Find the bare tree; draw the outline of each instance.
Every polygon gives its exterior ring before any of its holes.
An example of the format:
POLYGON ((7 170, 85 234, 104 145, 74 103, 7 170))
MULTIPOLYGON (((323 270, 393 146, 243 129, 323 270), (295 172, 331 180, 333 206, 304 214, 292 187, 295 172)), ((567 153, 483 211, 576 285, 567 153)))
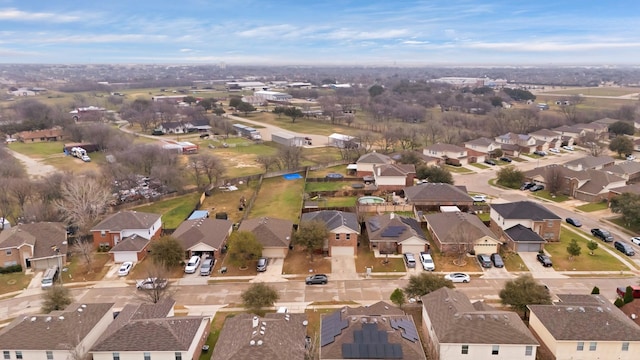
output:
POLYGON ((271 168, 278 163, 278 159, 277 156, 271 155, 259 155, 256 160, 259 163, 263 166, 264 166, 265 172, 268 172, 270 168, 271 168))
POLYGON ((145 286, 138 286, 137 296, 136 297, 143 301, 153 303, 157 303, 166 298, 171 298, 174 294, 174 290, 170 285, 168 281, 168 274, 166 269, 159 265, 153 263, 148 265, 145 276, 153 281, 145 286))
POLYGON ((594 132, 586 132, 584 136, 580 137, 580 143, 583 147, 587 149, 591 156, 595 157, 599 156, 603 153, 605 148, 603 144, 599 140, 597 136, 594 132))
POLYGON ((226 169, 221 159, 217 156, 210 154, 198 154, 197 157, 201 164, 203 171, 204 176, 207 178, 209 185, 216 184, 218 179, 225 173, 226 169))
POLYGON ((24 212, 25 205, 32 195, 33 195, 34 189, 33 183, 27 179, 12 179, 10 183, 9 190, 10 192, 16 200, 19 208, 19 212, 18 216, 22 216, 24 212))
POLYGON ((451 231, 451 232, 448 236, 451 242, 456 244, 453 252, 457 255, 457 259, 454 260, 454 264, 460 266, 464 266, 466 263, 466 255, 472 250, 473 246, 473 241, 472 237, 466 235, 462 227, 458 227, 451 231))
POLYGON ((288 146, 280 148, 277 155, 280 162, 280 169, 295 169, 299 167, 300 162, 302 155, 302 149, 299 147, 288 146))
POLYGON ((563 187, 564 183, 564 177, 561 168, 558 166, 547 167, 547 170, 544 175, 546 187, 550 194, 555 195, 561 191, 563 187))
POLYGON ((94 261, 93 244, 89 241, 77 240, 72 247, 72 252, 77 255, 81 257, 82 262, 86 267, 87 273, 93 273, 93 267, 94 261))
POLYGON ((191 171, 191 174, 195 181, 198 188, 201 188, 203 184, 202 183, 202 177, 204 174, 204 166, 197 156, 190 156, 188 162, 188 167, 191 171))
POLYGON ((95 179, 88 177, 76 177, 64 183, 61 188, 62 199, 54 200, 54 206, 60 212, 67 223, 77 225, 81 234, 86 234, 96 221, 106 210, 111 199, 111 194, 108 188, 101 184, 95 179))
MULTIPOLYGON (((9 219, 14 217, 15 211, 15 200, 10 196, 10 192, 9 190, 11 181, 10 179, 0 178, 0 217, 5 219, 9 219)), ((0 225, 3 230, 4 226, 4 221, 0 225)))

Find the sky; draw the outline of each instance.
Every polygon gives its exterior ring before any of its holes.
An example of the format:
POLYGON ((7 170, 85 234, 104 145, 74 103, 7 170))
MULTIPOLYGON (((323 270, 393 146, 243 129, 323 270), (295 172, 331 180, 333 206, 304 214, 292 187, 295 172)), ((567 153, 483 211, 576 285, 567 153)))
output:
POLYGON ((211 0, 122 0, 84 1, 0 0, 0 63, 191 64, 396 66, 489 66, 640 65, 640 0, 554 0, 503 0, 386 0, 295 1, 211 0))

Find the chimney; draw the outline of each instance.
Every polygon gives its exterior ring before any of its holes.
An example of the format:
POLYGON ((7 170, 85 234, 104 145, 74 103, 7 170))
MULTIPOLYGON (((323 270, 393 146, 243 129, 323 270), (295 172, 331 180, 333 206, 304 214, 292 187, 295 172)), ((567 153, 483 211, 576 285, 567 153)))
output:
POLYGON ((379 167, 377 167, 377 176, 381 176, 381 168, 379 167))

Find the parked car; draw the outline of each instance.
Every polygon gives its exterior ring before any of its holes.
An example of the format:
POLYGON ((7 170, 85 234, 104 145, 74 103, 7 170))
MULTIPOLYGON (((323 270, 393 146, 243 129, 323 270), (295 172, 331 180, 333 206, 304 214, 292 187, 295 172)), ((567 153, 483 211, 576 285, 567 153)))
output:
POLYGON ((626 160, 631 161, 635 160, 637 158, 633 155, 630 154, 626 156, 626 160))
POLYGON ((628 256, 634 256, 635 252, 631 245, 621 241, 614 241, 614 247, 621 252, 628 256))
MULTIPOLYGON (((632 285, 629 286, 632 288, 632 292, 633 298, 640 298, 640 286, 632 285)), ((625 295, 626 291, 626 287, 618 287, 616 290, 617 295, 622 298, 625 295)))
POLYGON ((414 268, 416 267, 416 263, 414 255, 411 253, 404 253, 403 256, 405 263, 408 268, 414 268))
POLYGON ((203 276, 208 276, 210 275, 215 264, 215 259, 211 258, 206 258, 202 263, 200 267, 200 275, 203 276))
POLYGON ((496 165, 496 162, 494 160, 490 159, 486 159, 484 162, 484 163, 489 165, 494 166, 496 165))
POLYGON ((493 264, 496 268, 503 268, 504 266, 504 262, 501 256, 497 253, 493 253, 490 257, 493 264))
POLYGON ((550 267, 553 265, 551 259, 545 254, 537 254, 537 260, 545 267, 550 267))
POLYGON ((155 277, 150 277, 152 278, 148 278, 136 281, 136 288, 139 289, 145 290, 162 289, 166 288, 168 281, 165 279, 159 279, 155 277))
POLYGON ((486 200, 486 195, 473 195, 472 198, 474 202, 485 202, 486 200))
POLYGON ((520 188, 520 190, 528 190, 532 187, 536 185, 534 182, 524 182, 520 188))
POLYGON ((640 246, 640 237, 632 237, 631 240, 631 242, 635 244, 640 246))
POLYGON ((545 186, 541 184, 537 184, 533 186, 528 190, 531 192, 535 192, 539 191, 544 190, 545 186))
POLYGON ((562 148, 565 150, 570 151, 574 151, 574 147, 572 146, 563 146, 562 148))
POLYGON ((188 274, 192 274, 195 273, 199 266, 201 261, 199 256, 192 256, 188 262, 185 267, 184 272, 188 274))
POLYGON ((548 154, 544 151, 539 151, 537 150, 533 152, 533 154, 543 157, 547 155, 548 154))
POLYGON ((434 271, 435 269, 435 265, 432 258, 430 254, 426 252, 420 252, 420 259, 424 270, 429 271, 434 271))
POLYGON ((512 159, 508 157, 504 156, 499 158, 500 160, 505 162, 510 163, 512 162, 512 159))
POLYGON ((445 275, 444 278, 453 282, 454 283, 469 283, 470 281, 470 277, 468 274, 462 273, 452 273, 445 275))
POLYGON ((314 274, 316 275, 308 276, 305 281, 306 285, 321 284, 325 284, 329 281, 327 275, 323 274, 314 274))
POLYGON ((127 276, 130 272, 133 266, 133 262, 127 261, 129 262, 123 262, 121 265, 121 266, 118 271, 118 276, 127 276))
POLYGON ((257 262, 257 266, 256 270, 259 272, 263 272, 267 270, 267 266, 268 262, 267 258, 262 257, 260 258, 259 258, 257 262))
POLYGON ((556 154, 561 152, 560 151, 558 148, 551 148, 550 147, 549 152, 556 153, 556 154))
POLYGON ((606 230, 598 228, 592 228, 591 231, 592 235, 599 238, 605 242, 612 242, 614 239, 610 232, 606 230))
POLYGON ((580 221, 578 219, 574 218, 566 218, 566 221, 567 223, 576 227, 581 227, 582 225, 580 221))
POLYGON ((491 268, 492 266, 492 264, 490 256, 485 254, 478 254, 477 257, 478 260, 482 268, 491 268))
POLYGON ((329 179, 341 179, 345 177, 341 174, 335 173, 330 173, 325 176, 325 177, 329 179))

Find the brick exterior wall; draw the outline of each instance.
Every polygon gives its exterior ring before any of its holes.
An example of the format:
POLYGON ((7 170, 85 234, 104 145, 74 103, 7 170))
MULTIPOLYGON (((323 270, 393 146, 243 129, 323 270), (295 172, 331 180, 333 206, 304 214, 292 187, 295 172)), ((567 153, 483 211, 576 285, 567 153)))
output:
MULTIPOLYGON (((92 231, 93 238, 93 242, 94 248, 98 248, 102 243, 108 243, 110 248, 114 247, 115 239, 117 236, 120 242, 122 239, 119 232, 112 232, 106 231, 104 237, 101 231, 92 231)), ((152 241, 159 239, 163 228, 158 228, 151 238, 152 241)))
POLYGON ((19 252, 19 250, 15 248, 11 248, 13 249, 2 250, 0 253, 0 267, 4 267, 12 265, 13 263, 22 265, 24 269, 24 265, 22 262, 19 252), (7 251, 10 251, 11 255, 7 255, 7 251))
POLYGON ((354 256, 357 252, 358 234, 355 233, 347 234, 342 233, 338 234, 334 233, 330 233, 328 241, 329 249, 329 256, 332 256, 331 252, 332 246, 352 246, 354 250, 354 256), (349 235, 349 239, 347 239, 347 235, 349 235))
POLYGON ((544 239, 550 242, 558 242, 560 239, 561 220, 550 220, 548 221, 542 221, 534 222, 533 230, 544 239))

